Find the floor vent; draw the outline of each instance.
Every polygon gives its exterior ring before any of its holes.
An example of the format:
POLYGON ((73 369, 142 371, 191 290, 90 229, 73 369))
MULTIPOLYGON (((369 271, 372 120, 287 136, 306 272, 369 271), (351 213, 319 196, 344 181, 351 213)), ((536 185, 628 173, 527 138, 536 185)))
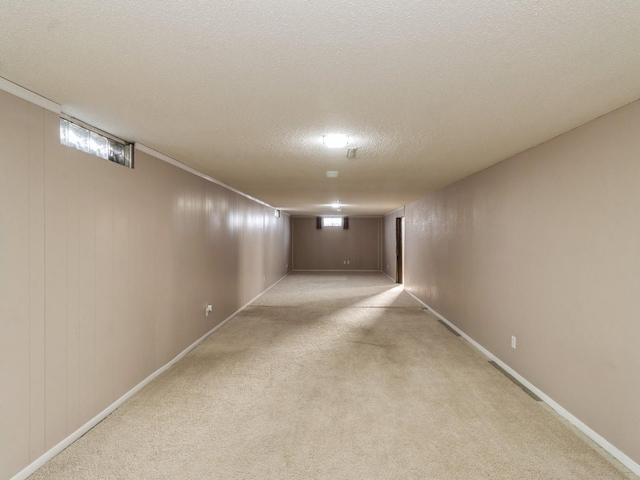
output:
POLYGON ((525 386, 496 363, 493 361, 489 361, 489 363, 502 373, 516 385, 521 388, 524 392, 532 398, 537 401, 541 401, 541 399, 525 386))
POLYGON ((439 324, 440 323, 452 333, 457 336, 460 337, 461 335, 449 325, 445 322, 439 319, 438 320, 439 324))

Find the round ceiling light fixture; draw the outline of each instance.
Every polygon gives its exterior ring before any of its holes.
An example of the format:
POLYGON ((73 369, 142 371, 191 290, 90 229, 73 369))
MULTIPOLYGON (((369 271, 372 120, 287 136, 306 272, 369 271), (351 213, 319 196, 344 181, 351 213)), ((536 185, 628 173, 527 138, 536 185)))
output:
POLYGON ((349 142, 349 135, 343 134, 329 134, 323 136, 323 144, 329 148, 342 148, 347 146, 349 142))

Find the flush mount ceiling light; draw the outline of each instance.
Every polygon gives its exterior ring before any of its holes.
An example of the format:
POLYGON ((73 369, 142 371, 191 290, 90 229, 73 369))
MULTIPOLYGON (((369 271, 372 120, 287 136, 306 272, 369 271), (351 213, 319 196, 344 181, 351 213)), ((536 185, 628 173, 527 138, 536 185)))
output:
POLYGON ((349 135, 343 134, 329 134, 323 136, 323 144, 329 148, 342 148, 348 145, 349 141, 349 135))
POLYGON ((337 178, 339 174, 339 172, 337 171, 326 171, 326 176, 329 178, 337 178))

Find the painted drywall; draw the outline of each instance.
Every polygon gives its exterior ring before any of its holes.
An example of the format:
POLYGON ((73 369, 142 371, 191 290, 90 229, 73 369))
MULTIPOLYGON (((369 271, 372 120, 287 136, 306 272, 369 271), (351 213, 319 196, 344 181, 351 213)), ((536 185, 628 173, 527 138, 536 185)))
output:
POLYGON ((60 145, 58 115, 4 92, 0 92, 0 386, 0 479, 12 476, 64 439, 289 271, 290 250, 290 216, 275 217, 272 209, 138 151, 133 170, 60 145), (213 314, 205 317, 205 304, 213 304, 213 314))
POLYGON ((429 305, 637 463, 640 459, 640 304, 637 299, 640 286, 640 102, 635 102, 406 206, 406 288, 429 305), (512 334, 517 337, 517 350, 509 347, 512 334))
POLYGON ((399 218, 404 217, 404 206, 385 215, 382 220, 382 232, 381 236, 382 240, 382 271, 396 281, 397 260, 396 243, 396 219, 399 218))
POLYGON ((380 270, 380 243, 381 219, 377 217, 349 217, 349 229, 344 229, 340 227, 326 227, 316 229, 316 217, 292 217, 293 269, 298 270, 380 270))

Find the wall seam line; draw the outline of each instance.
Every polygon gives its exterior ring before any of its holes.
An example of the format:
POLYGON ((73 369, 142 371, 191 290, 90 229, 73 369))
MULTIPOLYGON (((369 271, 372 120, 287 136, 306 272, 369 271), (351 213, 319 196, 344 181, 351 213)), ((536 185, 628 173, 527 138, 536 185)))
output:
MULTIPOLYGON (((32 403, 32 353, 33 320, 32 315, 32 279, 31 275, 32 269, 31 247, 32 243, 32 232, 31 228, 32 222, 32 183, 31 179, 32 173, 32 160, 30 152, 31 138, 31 128, 28 128, 27 153, 28 163, 27 167, 28 177, 28 268, 28 279, 29 285, 28 289, 29 295, 28 313, 29 325, 28 334, 29 332, 28 345, 28 366, 29 370, 28 381, 28 393, 27 397, 28 403, 28 434, 27 457, 30 462, 31 460, 32 430, 33 423, 31 407, 32 403)), ((28 115, 28 125, 30 126, 30 115, 28 115)), ((29 114, 30 107, 27 107, 27 113, 29 114)))

